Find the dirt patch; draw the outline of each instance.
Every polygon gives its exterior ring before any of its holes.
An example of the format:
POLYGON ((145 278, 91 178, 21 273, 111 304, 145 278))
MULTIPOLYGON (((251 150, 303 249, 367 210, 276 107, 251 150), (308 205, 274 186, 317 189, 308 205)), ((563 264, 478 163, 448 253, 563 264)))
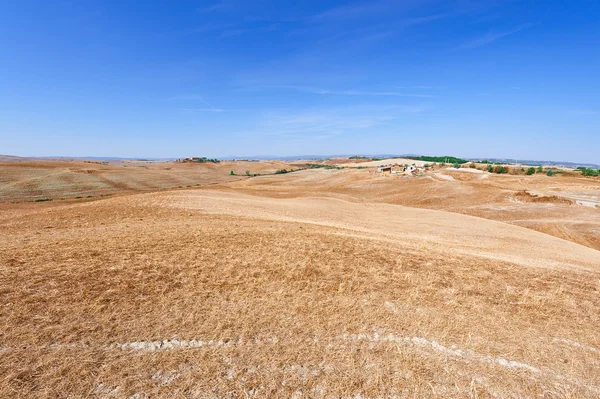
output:
POLYGON ((571 200, 566 198, 555 196, 540 196, 529 192, 525 190, 517 192, 513 197, 518 200, 523 202, 542 203, 547 203, 565 205, 572 205, 574 202, 571 200))

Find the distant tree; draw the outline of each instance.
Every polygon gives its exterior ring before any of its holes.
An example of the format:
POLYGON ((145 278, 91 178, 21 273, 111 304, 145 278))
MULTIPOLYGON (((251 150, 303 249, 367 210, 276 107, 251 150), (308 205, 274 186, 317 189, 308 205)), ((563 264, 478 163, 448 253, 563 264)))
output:
POLYGON ((230 174, 231 176, 235 175, 234 171, 232 170, 231 169, 230 174))
POLYGON ((539 165, 536 171, 538 173, 543 173, 543 168, 540 164, 540 167, 539 165))
POLYGON ((553 172, 552 169, 549 169, 547 173, 547 176, 553 176, 553 172))
POLYGON ((462 164, 470 162, 467 160, 451 156, 418 156, 416 157, 407 157, 410 159, 425 161, 430 162, 451 163, 452 164, 457 163, 462 164))
POLYGON ((493 173, 494 171, 494 169, 492 165, 488 165, 487 170, 489 173, 493 173))
POLYGON ((584 167, 580 169, 582 170, 581 171, 583 176, 599 176, 600 174, 600 170, 589 169, 584 167))
POLYGON ((531 167, 527 169, 526 175, 533 175, 535 172, 535 168, 533 167, 531 167))

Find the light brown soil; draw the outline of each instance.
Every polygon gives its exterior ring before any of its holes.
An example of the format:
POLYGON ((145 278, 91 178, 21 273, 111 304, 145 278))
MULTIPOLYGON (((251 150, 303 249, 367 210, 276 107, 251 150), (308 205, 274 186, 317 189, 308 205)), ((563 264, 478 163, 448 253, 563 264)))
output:
POLYGON ((37 199, 68 200, 77 197, 95 197, 144 191, 155 191, 163 189, 182 188, 234 181, 247 178, 246 171, 252 174, 274 173, 278 169, 289 167, 288 164, 276 161, 268 161, 252 162, 248 161, 209 163, 184 163, 137 161, 112 161, 105 165, 98 161, 88 162, 79 160, 73 161, 40 161, 32 162, 18 158, 18 162, 0 162, 0 202, 12 202, 33 201, 37 199), (229 174, 233 169, 235 176, 229 174))
MULTIPOLYGON (((556 192, 556 187, 593 192, 600 184, 590 179, 507 176, 494 176, 471 181, 379 177, 372 169, 312 170, 232 181, 223 173, 230 165, 215 173, 204 174, 206 186, 126 195, 95 200, 4 203, 0 209, 0 397, 365 397, 498 397, 597 398, 600 394, 600 252, 591 232, 598 230, 600 210, 577 205, 516 201, 515 194, 524 190, 556 192)), ((153 165, 123 174, 128 193, 138 174, 163 173, 153 165)))

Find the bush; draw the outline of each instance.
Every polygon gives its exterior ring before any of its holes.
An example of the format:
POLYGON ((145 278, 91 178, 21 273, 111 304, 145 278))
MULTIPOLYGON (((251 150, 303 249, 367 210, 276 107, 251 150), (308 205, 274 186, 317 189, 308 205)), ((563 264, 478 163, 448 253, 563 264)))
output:
POLYGON ((250 176, 250 171, 248 170, 245 171, 246 176, 250 176))
POLYGON ((285 169, 280 169, 276 171, 275 174, 284 174, 289 173, 289 171, 285 169))
POLYGON ((538 166, 537 170, 535 171, 538 173, 543 173, 543 168, 542 166, 538 166))
POLYGON ((307 167, 311 169, 316 169, 320 168, 327 169, 343 169, 343 167, 338 167, 330 165, 324 164, 306 164, 307 167))
POLYGON ((450 163, 455 164, 455 163, 462 164, 467 163, 470 161, 463 159, 459 158, 450 156, 421 156, 417 157, 406 157, 409 159, 419 160, 421 161, 450 163))
POLYGON ((234 171, 232 170, 231 169, 230 174, 231 176, 235 175, 234 171))
POLYGON ((494 168, 490 165, 488 165, 487 170, 489 173, 493 173, 494 172, 494 168))
POLYGON ((211 158, 201 157, 199 158, 190 158, 191 162, 204 163, 210 162, 213 163, 217 163, 221 162, 217 159, 215 158, 211 158))
POLYGON ((453 168, 460 169, 461 167, 461 165, 459 163, 455 163, 453 166, 455 167, 453 168))
POLYGON ((531 167, 527 169, 526 174, 527 175, 533 175, 535 172, 535 168, 533 167, 531 167))
POLYGON ((553 172, 551 168, 549 171, 548 169, 547 176, 553 176, 553 172))
POLYGON ((352 160, 356 159, 363 160, 370 159, 370 158, 363 156, 350 156, 349 159, 354 159, 352 160))
POLYGON ((584 176, 599 176, 600 174, 600 170, 597 170, 585 168, 581 168, 582 174, 584 176))
POLYGON ((50 198, 38 198, 40 199, 36 199, 35 202, 41 202, 52 201, 52 199, 50 198))

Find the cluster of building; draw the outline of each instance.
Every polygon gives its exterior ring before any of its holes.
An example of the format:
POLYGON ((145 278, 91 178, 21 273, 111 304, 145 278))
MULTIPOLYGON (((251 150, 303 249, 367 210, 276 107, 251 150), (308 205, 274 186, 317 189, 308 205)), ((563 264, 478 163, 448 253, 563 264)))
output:
POLYGON ((391 165, 383 166, 377 168, 378 173, 385 175, 399 175, 410 176, 419 174, 423 172, 424 167, 416 165, 406 165, 395 164, 391 165))

